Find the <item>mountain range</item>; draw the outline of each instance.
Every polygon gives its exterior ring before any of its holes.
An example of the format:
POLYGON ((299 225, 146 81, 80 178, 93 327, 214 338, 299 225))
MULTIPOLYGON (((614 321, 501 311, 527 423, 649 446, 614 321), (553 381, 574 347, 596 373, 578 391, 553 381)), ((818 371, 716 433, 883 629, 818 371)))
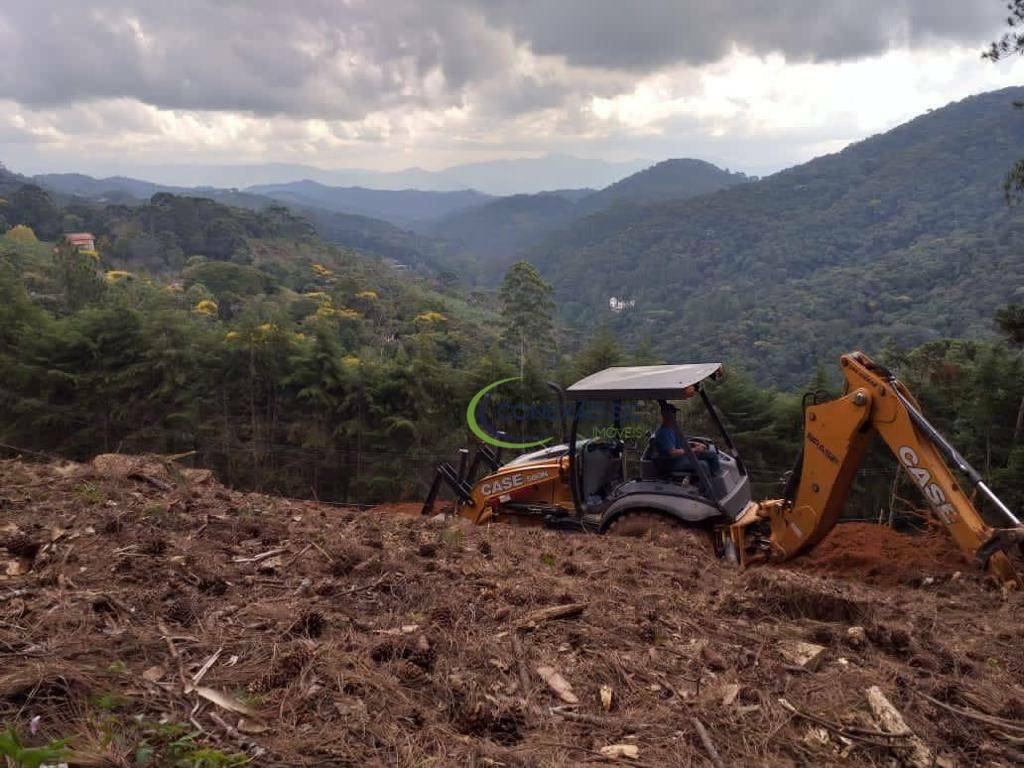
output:
POLYGON ((400 225, 409 225, 442 217, 460 210, 489 202, 493 197, 470 189, 446 192, 409 189, 401 190, 378 190, 361 187, 332 187, 307 179, 295 182, 247 187, 246 191, 274 199, 285 204, 318 208, 337 212, 374 217, 400 225))
POLYGON ((730 173, 704 161, 692 159, 675 159, 664 161, 636 173, 599 191, 573 195, 557 192, 502 197, 479 206, 466 208, 422 226, 420 231, 446 242, 446 252, 454 269, 465 277, 493 284, 516 258, 548 237, 592 213, 623 205, 639 205, 661 201, 685 199, 750 181, 743 173, 730 173))
POLYGON ((328 186, 353 187, 382 190, 455 191, 470 189, 492 195, 531 193, 560 188, 602 188, 652 164, 651 160, 640 159, 618 162, 576 157, 565 154, 549 154, 541 157, 508 159, 462 164, 436 171, 415 167, 397 171, 377 171, 362 169, 327 169, 309 165, 280 163, 214 165, 184 164, 125 167, 117 177, 145 178, 162 187, 208 187, 225 189, 308 180, 328 186))
POLYGON ((309 179, 243 188, 179 187, 126 177, 95 178, 79 173, 45 174, 22 180, 40 185, 62 200, 84 198, 101 203, 139 205, 160 193, 208 198, 218 202, 257 211, 279 203, 310 219, 321 236, 331 242, 410 265, 428 265, 455 272, 467 282, 493 283, 520 252, 581 217, 610 205, 682 198, 748 181, 743 174, 729 173, 703 161, 688 159, 664 161, 599 190, 580 188, 496 197, 473 191, 376 190, 363 187, 333 187, 309 179))
MULTIPOLYGON (((1024 212, 1004 200, 1001 180, 1024 149, 1024 119, 1011 105, 1024 98, 1024 88, 1012 88, 966 98, 834 153, 758 180, 693 159, 666 160, 597 189, 552 187, 553 191, 495 197, 480 191, 373 190, 366 187, 337 187, 312 179, 242 189, 169 187, 127 178, 94 179, 72 174, 39 176, 0 175, 0 195, 31 181, 42 185, 59 199, 137 205, 156 192, 211 198, 224 204, 258 211, 284 205, 311 222, 320 236, 334 243, 431 273, 493 289, 512 260, 527 257, 555 287, 557 311, 568 338, 584 338, 605 326, 627 345, 646 344, 665 360, 721 359, 740 365, 770 384, 798 385, 811 369, 858 345, 874 352, 893 346, 912 346, 943 338, 993 335, 993 311, 1011 301, 1024 302, 1024 212)), ((43 203, 38 197, 24 196, 24 211, 43 203)))

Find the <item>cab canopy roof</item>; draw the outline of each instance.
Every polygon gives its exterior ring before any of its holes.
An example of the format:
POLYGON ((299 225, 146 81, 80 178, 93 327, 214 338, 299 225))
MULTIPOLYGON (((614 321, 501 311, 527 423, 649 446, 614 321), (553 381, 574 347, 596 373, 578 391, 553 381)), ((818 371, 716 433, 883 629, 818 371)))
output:
POLYGON ((722 363, 696 363, 667 365, 610 367, 587 377, 570 386, 567 391, 573 400, 605 399, 609 400, 652 399, 680 399, 685 389, 711 377, 718 378, 723 375, 724 369, 722 363))

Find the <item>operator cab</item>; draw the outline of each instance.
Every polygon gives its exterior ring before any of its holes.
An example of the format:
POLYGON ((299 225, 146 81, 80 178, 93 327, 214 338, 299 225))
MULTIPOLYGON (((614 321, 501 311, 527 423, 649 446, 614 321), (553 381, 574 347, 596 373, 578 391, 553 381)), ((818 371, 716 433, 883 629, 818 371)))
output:
MULTIPOLYGON (((743 498, 742 491, 746 475, 738 456, 735 457, 722 449, 709 437, 688 435, 684 438, 693 442, 702 443, 710 449, 717 451, 719 468, 717 472, 708 476, 711 487, 711 496, 731 508, 735 506, 728 498, 737 491, 741 491, 737 499, 743 498)), ((673 469, 670 460, 658 456, 655 441, 655 433, 651 432, 644 451, 640 459, 640 480, 670 482, 699 488, 701 480, 699 472, 695 468, 673 469)))
POLYGON ((734 520, 751 501, 750 484, 746 469, 703 385, 704 380, 721 378, 724 367, 719 363, 673 365, 613 367, 584 378, 567 389, 566 393, 575 403, 574 417, 568 445, 577 445, 577 450, 569 453, 570 483, 578 515, 606 531, 615 519, 630 511, 658 512, 684 523, 694 523, 734 520), (658 456, 653 433, 646 437, 636 476, 628 477, 624 443, 620 439, 576 441, 583 405, 594 400, 614 403, 615 433, 620 429, 619 417, 622 402, 683 400, 696 395, 700 397, 721 436, 721 445, 709 437, 683 434, 676 429, 689 460, 685 470, 673 470, 672 461, 658 456), (706 463, 698 460, 690 443, 699 443, 718 452, 718 470, 712 472, 706 463))

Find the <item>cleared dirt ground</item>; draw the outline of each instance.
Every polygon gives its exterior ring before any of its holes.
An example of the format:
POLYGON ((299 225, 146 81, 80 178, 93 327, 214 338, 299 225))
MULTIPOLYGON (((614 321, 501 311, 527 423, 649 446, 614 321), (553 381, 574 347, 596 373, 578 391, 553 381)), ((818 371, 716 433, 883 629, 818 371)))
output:
POLYGON ((866 525, 841 525, 814 555, 787 568, 734 570, 720 564, 684 535, 650 541, 424 520, 416 515, 359 511, 227 490, 203 472, 169 472, 157 458, 100 457, 92 466, 0 462, 0 718, 33 744, 68 736, 70 765, 222 765, 357 766, 711 766, 696 720, 724 765, 896 765, 926 758, 936 765, 1014 765, 1024 761, 1022 597, 991 588, 941 535, 909 537, 866 525), (890 735, 873 713, 865 693, 876 685, 920 740, 890 735), (814 648, 818 658, 803 665, 798 652, 814 648))

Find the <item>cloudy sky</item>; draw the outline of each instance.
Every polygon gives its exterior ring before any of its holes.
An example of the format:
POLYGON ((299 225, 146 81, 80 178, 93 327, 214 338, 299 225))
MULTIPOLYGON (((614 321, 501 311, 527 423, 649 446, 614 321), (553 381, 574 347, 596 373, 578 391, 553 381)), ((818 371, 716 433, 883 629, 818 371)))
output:
POLYGON ((415 165, 434 169, 465 162, 557 152, 615 160, 693 156, 756 174, 774 170, 835 149, 965 95, 1024 83, 1024 60, 996 65, 980 59, 980 51, 1003 30, 1005 0, 447 0, 3 0, 0 4, 0 160, 17 171, 76 170, 99 173, 167 163, 301 162, 323 167, 392 170, 415 165))

